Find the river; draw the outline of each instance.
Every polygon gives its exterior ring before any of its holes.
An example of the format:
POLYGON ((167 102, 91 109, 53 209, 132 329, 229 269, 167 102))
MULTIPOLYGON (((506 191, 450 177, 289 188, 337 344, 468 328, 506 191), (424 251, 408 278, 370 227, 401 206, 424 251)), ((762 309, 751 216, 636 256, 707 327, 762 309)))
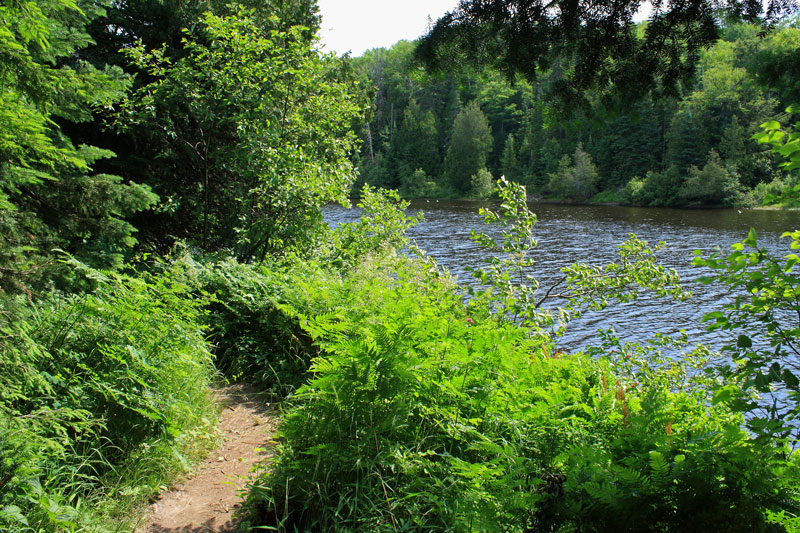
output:
MULTIPOLYGON (((622 340, 646 341, 656 333, 673 334, 685 329, 692 343, 702 342, 717 348, 725 340, 720 333, 708 333, 700 320, 705 313, 719 308, 727 297, 723 287, 702 285, 696 280, 704 273, 691 265, 694 250, 701 250, 705 256, 718 249, 728 252, 731 244, 742 241, 751 227, 756 229, 760 245, 783 255, 789 251, 789 239, 779 239, 783 232, 800 228, 800 211, 785 211, 737 209, 707 210, 640 208, 613 206, 578 206, 530 203, 529 207, 539 217, 533 233, 539 244, 533 253, 536 263, 534 274, 544 290, 560 277, 560 268, 574 262, 604 264, 614 260, 617 246, 632 233, 653 244, 663 240, 667 247, 659 253, 660 263, 679 272, 685 285, 695 296, 688 301, 679 302, 645 296, 632 303, 615 305, 601 312, 590 312, 570 323, 566 334, 559 342, 559 348, 569 351, 597 344, 597 330, 613 327, 622 340)), ((410 231, 409 236, 462 283, 475 283, 465 266, 480 266, 487 256, 486 252, 470 240, 471 231, 486 231, 487 227, 478 214, 479 207, 487 204, 465 201, 422 201, 413 201, 408 212, 424 211, 425 221, 410 231)), ((326 219, 333 225, 359 217, 359 211, 333 206, 326 208, 326 219)))

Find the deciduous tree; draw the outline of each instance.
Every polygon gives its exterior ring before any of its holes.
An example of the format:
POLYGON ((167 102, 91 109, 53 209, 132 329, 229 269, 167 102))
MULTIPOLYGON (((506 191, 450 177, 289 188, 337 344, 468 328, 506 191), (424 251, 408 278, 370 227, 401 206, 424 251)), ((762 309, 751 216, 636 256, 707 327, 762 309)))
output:
POLYGON ((453 134, 445 159, 444 166, 445 177, 454 188, 461 194, 468 192, 471 186, 471 177, 485 167, 488 154, 492 144, 492 136, 488 121, 476 103, 472 102, 462 109, 454 121, 453 134))
POLYGON ((176 201, 195 238, 207 248, 233 246, 242 261, 262 261, 265 257, 308 250, 323 223, 320 209, 326 202, 344 201, 355 176, 349 158, 355 138, 349 127, 362 113, 351 82, 343 78, 343 64, 333 56, 320 54, 305 38, 306 27, 265 30, 249 11, 241 10, 235 15, 222 17, 208 13, 203 16, 202 27, 186 34, 185 56, 174 62, 166 60, 164 50, 150 52, 139 46, 131 55, 156 80, 138 90, 128 103, 129 120, 149 123, 165 147, 165 156, 176 162, 187 161, 194 171, 194 182, 176 191, 176 201))

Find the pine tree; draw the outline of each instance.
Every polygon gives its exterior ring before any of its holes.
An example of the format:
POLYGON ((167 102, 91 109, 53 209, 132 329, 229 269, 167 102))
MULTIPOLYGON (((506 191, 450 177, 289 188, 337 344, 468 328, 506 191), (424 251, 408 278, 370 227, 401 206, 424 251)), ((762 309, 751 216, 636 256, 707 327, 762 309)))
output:
POLYGON ((520 181, 521 177, 520 167, 517 154, 517 150, 514 135, 510 134, 507 138, 502 155, 501 166, 503 175, 509 180, 520 181))
POLYGON ((395 141, 395 148, 398 158, 410 172, 421 169, 429 176, 438 176, 440 165, 440 157, 438 147, 438 134, 435 117, 431 111, 423 111, 416 100, 412 99, 405 111, 403 120, 395 141))

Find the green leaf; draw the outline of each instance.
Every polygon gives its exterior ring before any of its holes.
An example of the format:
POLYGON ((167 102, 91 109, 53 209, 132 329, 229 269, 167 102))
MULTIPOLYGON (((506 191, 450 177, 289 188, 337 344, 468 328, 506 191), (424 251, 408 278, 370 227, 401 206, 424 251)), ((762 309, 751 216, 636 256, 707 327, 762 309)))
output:
POLYGON ((750 228, 747 238, 743 242, 744 245, 749 246, 754 248, 757 247, 757 236, 756 232, 754 228, 750 228))
POLYGON ((750 338, 746 335, 743 334, 738 337, 737 342, 737 346, 740 348, 751 348, 752 346, 752 342, 750 338))
POLYGON ((797 389, 800 382, 796 376, 788 369, 784 369, 782 373, 782 379, 786 386, 792 389, 797 389))

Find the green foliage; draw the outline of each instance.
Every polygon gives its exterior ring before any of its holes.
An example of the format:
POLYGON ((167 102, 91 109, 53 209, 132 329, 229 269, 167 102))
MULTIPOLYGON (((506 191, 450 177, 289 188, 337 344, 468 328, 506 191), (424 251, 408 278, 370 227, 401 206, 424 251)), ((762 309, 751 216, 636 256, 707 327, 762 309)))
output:
POLYGON ((472 102, 460 111, 454 122, 452 137, 444 162, 444 172, 445 178, 457 192, 463 195, 469 192, 471 185, 470 178, 485 167, 488 154, 492 144, 492 139, 490 127, 486 118, 476 103, 472 102))
POLYGON ((177 273, 135 278, 84 269, 75 263, 93 289, 84 295, 52 295, 36 305, 24 300, 4 300, 2 319, 4 357, 0 381, 0 475, 4 488, 0 497, 0 526, 13 530, 64 531, 102 519, 104 514, 131 514, 130 503, 120 502, 120 493, 138 506, 176 471, 187 469, 187 456, 198 452, 212 434, 216 415, 209 388, 214 372, 202 327, 200 303, 190 297, 188 287, 176 281, 177 273), (116 503, 105 503, 110 496, 116 503))
POLYGON ((572 159, 566 154, 559 163, 558 171, 550 176, 549 188, 552 195, 559 199, 581 201, 587 200, 597 192, 598 172, 588 153, 584 151, 582 145, 578 144, 572 159))
POLYGON ((611 9, 583 9, 565 6, 555 6, 541 0, 513 0, 488 4, 478 0, 464 0, 441 17, 422 40, 415 54, 429 69, 447 72, 455 67, 463 70, 465 63, 482 66, 489 65, 508 75, 520 74, 532 83, 539 83, 551 100, 569 110, 598 99, 604 103, 623 105, 650 93, 679 95, 681 85, 692 85, 703 50, 716 44, 725 23, 743 19, 754 23, 764 11, 764 19, 771 24, 798 7, 796 3, 773 0, 764 6, 739 0, 720 6, 707 0, 694 0, 689 4, 657 4, 645 23, 636 26, 633 21, 640 4, 633 0, 622 1, 611 9))
MULTIPOLYGON (((794 252, 779 258, 758 245, 755 231, 751 230, 746 240, 732 246, 733 251, 727 255, 714 254, 707 258, 696 257, 693 264, 714 269, 711 274, 702 279, 707 283, 723 283, 735 294, 730 302, 704 316, 711 330, 731 331, 731 340, 724 345, 723 352, 730 357, 732 363, 720 366, 719 370, 726 386, 720 388, 715 400, 729 402, 735 409, 748 413, 747 426, 755 435, 765 438, 787 439, 795 444, 800 436, 794 422, 800 414, 799 368, 797 364, 798 337, 800 333, 792 319, 800 311, 798 278, 794 270, 800 259, 794 252), (768 402, 754 400, 764 397, 768 402)), ((800 232, 783 234, 791 240, 791 250, 800 249, 800 232)))
MULTIPOLYGON (((591 201, 595 192, 617 192, 635 177, 651 177, 642 198, 629 194, 626 202, 644 206, 717 205, 748 205, 751 190, 776 179, 776 163, 766 148, 746 141, 758 124, 778 117, 777 88, 791 85, 791 75, 773 87, 759 77, 752 65, 762 53, 770 53, 769 43, 785 43, 785 49, 777 53, 789 57, 793 35, 786 26, 778 26, 765 39, 757 26, 727 23, 722 39, 696 56, 698 70, 690 74, 694 84, 682 86, 671 98, 658 98, 654 93, 635 101, 616 101, 597 87, 586 88, 584 105, 561 111, 543 96, 575 81, 576 73, 565 69, 564 62, 571 60, 559 52, 559 59, 540 74, 545 77, 537 84, 502 74, 489 64, 478 68, 461 61, 453 63, 443 77, 422 71, 410 56, 426 44, 402 42, 390 49, 373 50, 354 61, 364 83, 374 88, 374 112, 362 135, 362 177, 372 185, 396 188, 417 168, 423 168, 431 181, 454 188, 453 174, 435 172, 405 159, 432 152, 431 145, 418 145, 419 138, 431 139, 432 127, 410 142, 399 117, 416 116, 409 124, 418 124, 430 112, 429 121, 438 125, 438 154, 445 154, 454 146, 452 125, 462 102, 478 102, 494 136, 484 166, 495 176, 503 175, 528 186, 530 192, 540 196, 548 192, 550 175, 559 173, 559 162, 580 144, 597 168, 591 195, 582 184, 575 193, 559 179, 552 184, 561 200, 591 201), (712 150, 719 154, 721 164, 732 176, 737 176, 742 194, 730 194, 728 186, 709 192, 713 196, 701 199, 705 194, 682 196, 678 191, 694 166, 702 170, 712 150), (420 147, 411 155, 404 147, 410 143, 420 147)), ((463 174, 455 196, 462 196, 478 166, 463 174)), ((639 38, 651 30, 652 24, 640 23, 634 31, 639 38)), ((438 194, 447 195, 446 186, 438 194)))
MULTIPOLYGON (((624 345, 607 333, 598 358, 552 352, 551 346, 474 297, 467 305, 453 283, 432 264, 402 257, 391 261, 364 261, 337 282, 325 285, 326 312, 299 316, 302 326, 321 351, 311 364, 312 377, 291 400, 281 431, 281 452, 252 488, 248 501, 248 526, 290 531, 305 530, 465 530, 683 530, 727 523, 737 530, 765 530, 766 511, 794 513, 798 508, 786 499, 797 464, 785 462, 771 447, 753 447, 739 426, 743 418, 724 403, 712 403, 703 375, 695 372, 704 365, 705 351, 687 355, 686 362, 662 358, 659 351, 672 341, 663 338, 649 346, 624 345)), ((518 235, 524 242, 526 224, 518 235)))
POLYGON ((790 501, 797 490, 795 483, 783 476, 792 476, 798 465, 797 460, 785 461, 784 451, 770 446, 752 446, 742 426, 744 418, 726 405, 711 401, 714 384, 703 371, 709 364, 709 351, 700 347, 688 353, 684 350, 679 359, 663 356, 661 350, 684 347, 686 339, 657 336, 647 344, 621 343, 613 331, 601 332, 602 344, 590 351, 596 355, 608 357, 618 379, 615 398, 623 403, 623 428, 610 447, 594 446, 573 450, 563 458, 578 475, 574 481, 568 479, 564 485, 563 506, 559 506, 566 519, 578 525, 588 519, 594 530, 615 530, 638 529, 662 531, 725 529, 734 531, 769 530, 765 509, 797 506, 790 501))
POLYGON ((518 160, 516 142, 513 135, 509 135, 506 140, 502 154, 501 163, 502 174, 512 181, 520 181, 521 175, 521 166, 518 160))
POLYGON ((494 180, 491 174, 487 169, 484 168, 479 170, 476 174, 471 177, 470 195, 475 198, 484 199, 488 198, 492 195, 494 188, 493 184, 494 180))
POLYGON ((193 265, 195 282, 208 297, 207 309, 208 335, 213 347, 216 368, 233 381, 246 381, 281 398, 291 395, 304 379, 312 356, 317 352, 294 318, 283 307, 290 303, 293 309, 302 309, 309 304, 305 291, 308 283, 324 287, 327 277, 312 267, 291 269, 243 264, 228 260, 193 265))
POLYGON ((443 195, 438 184, 434 181, 421 169, 416 169, 413 173, 405 175, 401 178, 401 183, 400 192, 404 198, 437 198, 443 195))
POLYGON ((0 290, 15 292, 38 286, 54 276, 51 249, 60 248, 98 267, 117 267, 135 242, 134 229, 125 219, 128 215, 150 208, 157 199, 147 187, 124 182, 116 176, 92 172, 96 161, 114 156, 112 152, 85 145, 75 146, 60 126, 91 120, 93 112, 109 108, 121 98, 129 83, 120 70, 113 68, 98 69, 87 63, 71 60, 77 51, 91 43, 85 29, 90 20, 101 15, 107 2, 88 3, 65 0, 48 0, 41 2, 10 2, 0 7, 0 55, 3 65, 0 74, 0 238, 0 290))
POLYGON ((716 152, 712 151, 709 155, 707 162, 701 170, 694 166, 690 167, 687 180, 683 183, 679 192, 679 196, 689 203, 698 203, 702 205, 715 204, 730 206, 740 203, 741 190, 737 175, 725 167, 716 152))
POLYGON ((282 398, 290 397, 306 379, 311 360, 320 351, 301 327, 298 316, 321 314, 328 309, 331 291, 325 288, 340 283, 340 270, 345 272, 367 258, 392 256, 409 243, 405 231, 421 220, 423 216, 409 217, 404 214, 407 203, 401 202, 396 192, 377 190, 365 185, 359 206, 363 216, 356 222, 344 223, 328 234, 331 245, 313 261, 292 261, 262 265, 243 264, 230 259, 199 264, 189 257, 183 257, 190 275, 187 281, 206 297, 210 340, 213 344, 216 367, 232 380, 245 380, 282 398))
POLYGON ((598 193, 588 200, 589 202, 595 204, 617 205, 625 202, 626 200, 625 196, 623 196, 623 190, 606 190, 598 193))
MULTIPOLYGON (((682 288, 677 273, 660 265, 656 259, 656 252, 665 245, 661 243, 652 249, 634 235, 618 247, 619 261, 602 266, 576 263, 562 269, 563 276, 549 287, 541 289, 533 271, 535 263, 530 254, 537 245, 532 233, 537 217, 527 206, 525 188, 519 184, 506 182, 502 177, 497 183, 497 191, 501 201, 498 211, 480 209, 485 222, 499 226, 501 240, 484 233, 473 232, 472 239, 492 254, 484 268, 472 269, 476 278, 488 288, 474 302, 492 308, 497 316, 514 323, 518 322, 530 329, 532 334, 542 335, 545 329, 551 330, 547 337, 561 335, 571 319, 580 315, 587 309, 602 310, 612 302, 629 302, 637 299, 641 290, 648 291, 659 297, 685 298, 691 295, 682 288), (562 303, 555 311, 543 305, 549 300, 558 300, 562 303)), ((474 295, 476 291, 470 287, 469 292, 474 295)))
POLYGON ((768 36, 752 57, 747 66, 761 84, 778 90, 786 102, 795 103, 800 102, 800 81, 797 77, 800 70, 800 28, 784 28, 779 32, 768 36))
POLYGON ((645 178, 636 177, 632 178, 623 190, 623 194, 628 204, 648 206, 673 206, 677 205, 678 193, 682 184, 682 178, 676 166, 671 166, 663 172, 648 172, 645 178))
POLYGON ((402 201, 397 192, 371 188, 369 185, 364 185, 358 207, 363 211, 359 221, 341 224, 330 234, 332 246, 322 258, 328 263, 345 270, 368 257, 375 256, 393 255, 409 244, 406 231, 425 219, 421 211, 416 216, 408 216, 404 213, 408 206, 408 202, 402 201))
MULTIPOLYGON (((761 124, 762 131, 752 136, 760 144, 766 144, 771 146, 773 152, 780 155, 783 160, 781 166, 787 173, 800 175, 800 137, 800 126, 783 128, 778 121, 773 120, 761 124)), ((780 195, 767 195, 764 200, 764 204, 779 203, 791 205, 797 203, 800 196, 800 184, 794 184, 782 191, 780 195)), ((788 107, 786 113, 792 113, 794 108, 788 107)), ((795 177, 792 181, 796 181, 795 177)))
POLYGON ((250 12, 242 10, 231 16, 204 15, 200 29, 188 33, 183 45, 186 55, 174 62, 168 60, 165 49, 146 51, 142 46, 129 50, 130 57, 155 80, 136 91, 128 103, 125 120, 153 124, 153 134, 169 147, 165 156, 177 162, 183 162, 195 171, 194 182, 173 192, 179 213, 191 212, 186 229, 207 249, 233 245, 239 260, 262 262, 266 257, 313 249, 324 225, 320 210, 327 202, 344 201, 354 178, 349 156, 355 136, 349 132, 350 124, 361 112, 350 83, 342 80, 341 62, 332 56, 323 56, 306 41, 303 27, 263 30, 250 12))
POLYGON ((412 99, 406 108, 402 124, 398 131, 395 141, 395 150, 400 166, 410 169, 422 169, 427 175, 434 176, 439 174, 441 160, 438 147, 439 143, 435 117, 430 110, 423 111, 416 101, 412 99))

